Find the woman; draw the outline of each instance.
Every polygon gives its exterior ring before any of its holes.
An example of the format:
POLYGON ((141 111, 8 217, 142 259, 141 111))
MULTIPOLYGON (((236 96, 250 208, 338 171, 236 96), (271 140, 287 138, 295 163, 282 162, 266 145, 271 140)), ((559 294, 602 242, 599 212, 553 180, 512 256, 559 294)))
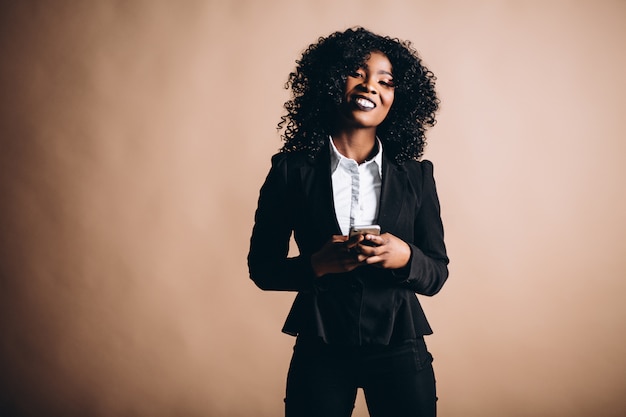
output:
POLYGON ((278 127, 283 129, 284 147, 272 159, 272 167, 261 189, 248 258, 250 276, 261 289, 298 292, 282 331, 297 337, 288 375, 285 403, 286 416, 350 416, 359 386, 363 389, 370 416, 434 416, 436 412, 435 379, 423 336, 433 333, 414 293, 434 296, 448 278, 448 264, 432 165, 429 161, 418 161, 423 152, 426 128, 434 125, 439 102, 434 91, 435 76, 424 66, 409 42, 376 35, 360 27, 319 39, 304 52, 288 82, 293 97, 284 104, 287 112, 278 127), (380 235, 374 229, 348 237, 354 225, 380 225, 380 235), (292 231, 300 253, 288 258, 289 242, 292 231))

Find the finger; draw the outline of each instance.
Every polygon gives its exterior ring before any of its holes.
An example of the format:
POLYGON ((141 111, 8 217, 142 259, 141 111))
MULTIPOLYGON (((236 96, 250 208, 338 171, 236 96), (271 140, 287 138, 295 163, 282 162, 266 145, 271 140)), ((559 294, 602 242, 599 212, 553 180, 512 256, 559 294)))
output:
POLYGON ((377 246, 379 246, 385 243, 385 239, 383 237, 376 235, 370 234, 368 234, 364 236, 364 240, 367 244, 377 246))
POLYGON ((375 235, 376 240, 368 240, 370 239, 365 240, 359 244, 360 252, 365 253, 370 256, 383 253, 389 251, 389 246, 386 246, 389 242, 376 236, 375 235))
POLYGON ((342 255, 343 262, 352 263, 356 263, 358 264, 363 260, 359 259, 360 254, 357 247, 356 246, 349 248, 346 244, 343 249, 342 255))
POLYGON ((384 258, 382 256, 378 255, 374 255, 374 256, 365 257, 364 262, 365 263, 369 265, 373 265, 380 264, 383 262, 384 262, 384 258))
POLYGON ((355 245, 362 241, 364 238, 365 237, 361 234, 357 234, 352 236, 348 239, 347 240, 347 244, 351 245, 355 245))
POLYGON ((342 247, 342 251, 351 255, 352 256, 356 255, 359 251, 358 250, 358 245, 354 244, 345 243, 340 247, 342 247))
POLYGON ((365 238, 361 235, 359 235, 349 239, 346 243, 346 246, 351 249, 356 248, 364 239, 365 238))
POLYGON ((379 254, 380 249, 376 246, 372 246, 368 244, 367 244, 362 243, 358 245, 358 253, 365 255, 366 257, 370 257, 379 254))
POLYGON ((361 255, 357 255, 359 256, 354 256, 349 259, 346 259, 343 265, 346 270, 352 270, 359 266, 363 264, 363 260, 360 259, 361 255))

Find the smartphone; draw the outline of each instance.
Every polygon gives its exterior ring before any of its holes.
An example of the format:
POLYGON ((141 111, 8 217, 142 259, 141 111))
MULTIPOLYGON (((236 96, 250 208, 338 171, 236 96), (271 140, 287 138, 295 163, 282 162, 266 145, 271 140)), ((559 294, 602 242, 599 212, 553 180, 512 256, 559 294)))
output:
POLYGON ((350 227, 349 237, 359 234, 366 235, 364 234, 380 235, 380 226, 378 225, 364 225, 356 226, 357 225, 350 227))
MULTIPOLYGON (((369 234, 376 235, 380 235, 380 225, 367 225, 355 226, 357 225, 350 227, 349 236, 350 238, 356 235, 360 234, 364 235, 369 234)), ((370 245, 375 245, 372 241, 365 241, 361 244, 370 245)))

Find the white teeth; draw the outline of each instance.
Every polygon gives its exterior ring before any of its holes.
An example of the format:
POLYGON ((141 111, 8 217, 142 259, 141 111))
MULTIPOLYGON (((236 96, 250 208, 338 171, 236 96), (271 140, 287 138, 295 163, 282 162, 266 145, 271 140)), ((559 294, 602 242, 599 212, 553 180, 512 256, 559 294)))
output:
POLYGON ((374 108, 375 106, 376 105, 372 102, 366 99, 362 98, 357 98, 355 101, 358 106, 365 108, 374 108))

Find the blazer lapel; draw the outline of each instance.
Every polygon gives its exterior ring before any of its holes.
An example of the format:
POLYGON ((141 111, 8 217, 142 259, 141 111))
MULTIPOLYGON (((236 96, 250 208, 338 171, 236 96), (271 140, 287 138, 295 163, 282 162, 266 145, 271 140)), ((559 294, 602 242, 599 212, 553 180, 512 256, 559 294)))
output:
POLYGON ((342 234, 335 215, 334 202, 332 191, 332 184, 330 170, 330 156, 327 148, 323 148, 315 159, 309 159, 308 163, 302 166, 300 170, 301 174, 301 182, 305 199, 305 203, 309 211, 312 222, 321 231, 329 231, 333 234, 342 234))
POLYGON ((401 217, 401 211, 407 188, 407 174, 405 169, 401 166, 399 166, 387 158, 383 155, 383 172, 380 201, 379 205, 378 222, 381 227, 382 232, 394 230, 399 218, 401 217))

